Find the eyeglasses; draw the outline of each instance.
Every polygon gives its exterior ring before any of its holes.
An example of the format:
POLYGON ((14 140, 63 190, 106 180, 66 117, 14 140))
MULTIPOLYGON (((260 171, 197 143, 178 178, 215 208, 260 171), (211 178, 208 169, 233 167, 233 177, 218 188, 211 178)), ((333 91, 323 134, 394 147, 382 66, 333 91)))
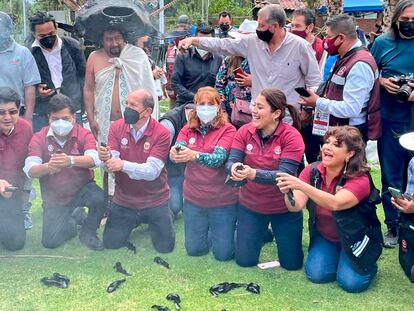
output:
POLYGON ((13 115, 15 115, 19 113, 19 110, 15 109, 11 109, 13 110, 0 110, 0 116, 5 116, 7 113, 12 116, 13 115))

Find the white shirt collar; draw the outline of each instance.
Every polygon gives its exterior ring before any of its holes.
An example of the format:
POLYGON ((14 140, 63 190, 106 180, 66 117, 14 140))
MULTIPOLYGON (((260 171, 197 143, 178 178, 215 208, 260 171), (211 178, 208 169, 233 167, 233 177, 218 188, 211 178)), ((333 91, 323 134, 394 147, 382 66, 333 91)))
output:
POLYGON ((139 130, 135 130, 135 129, 132 124, 131 126, 130 124, 130 128, 132 132, 133 130, 137 135, 140 134, 142 135, 145 131, 148 126, 149 122, 151 118, 150 116, 146 122, 139 130))
POLYGON ((58 144, 63 148, 63 147, 65 144, 67 140, 66 138, 64 141, 62 141, 59 139, 57 137, 54 133, 51 127, 49 126, 48 132, 47 132, 46 136, 49 137, 53 137, 58 144))

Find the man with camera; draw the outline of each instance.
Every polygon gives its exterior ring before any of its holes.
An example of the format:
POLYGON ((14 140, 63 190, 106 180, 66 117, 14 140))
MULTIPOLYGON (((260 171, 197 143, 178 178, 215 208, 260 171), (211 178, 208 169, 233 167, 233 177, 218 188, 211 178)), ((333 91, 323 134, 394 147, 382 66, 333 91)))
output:
POLYGON ((327 29, 327 36, 324 40, 324 48, 330 56, 339 54, 339 58, 336 62, 326 83, 322 84, 317 92, 320 96, 311 90, 308 90, 310 96, 301 98, 301 103, 306 106, 316 107, 313 125, 313 133, 320 136, 324 135, 329 126, 351 125, 357 127, 363 135, 365 140, 378 138, 380 122, 379 113, 379 87, 378 70, 374 59, 358 38, 354 19, 350 16, 342 14, 332 18, 326 23, 327 29), (372 111, 375 105, 377 109, 376 114, 371 114, 368 125, 367 114, 372 111), (374 127, 367 127, 373 123, 374 127))
POLYGON ((412 58, 414 47, 414 0, 401 0, 395 7, 390 29, 375 40, 371 50, 380 71, 381 94, 380 98, 382 125, 382 135, 378 142, 378 153, 381 166, 382 192, 382 202, 385 214, 385 223, 388 229, 384 237, 384 246, 389 247, 396 247, 398 243, 398 210, 393 207, 391 201, 391 195, 388 188, 404 189, 405 180, 404 173, 410 160, 410 153, 401 147, 398 140, 399 136, 414 129, 414 104, 413 82, 414 64, 412 58))

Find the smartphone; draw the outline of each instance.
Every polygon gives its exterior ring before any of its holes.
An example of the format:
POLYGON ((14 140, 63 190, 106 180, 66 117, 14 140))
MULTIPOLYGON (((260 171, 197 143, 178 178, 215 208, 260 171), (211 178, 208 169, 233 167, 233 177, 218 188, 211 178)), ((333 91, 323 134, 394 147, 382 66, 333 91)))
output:
POLYGON ((276 260, 276 261, 267 262, 263 263, 259 263, 257 266, 261 269, 267 269, 280 267, 280 262, 276 260))
POLYGON ((389 192, 390 192, 392 197, 402 199, 406 198, 405 197, 401 191, 392 187, 388 187, 389 192))
POLYGON ((106 148, 107 146, 107 144, 102 142, 101 141, 100 146, 106 148))
POLYGON ((237 77, 243 75, 245 75, 245 73, 241 67, 237 67, 237 68, 233 70, 233 74, 237 77))
POLYGON ((19 187, 12 186, 7 187, 4 191, 5 192, 14 192, 19 189, 17 188, 19 187))
POLYGON ((310 95, 310 93, 305 89, 307 88, 302 87, 298 87, 296 88, 295 89, 295 90, 300 96, 305 97, 309 97, 310 95))
POLYGON ((55 154, 62 154, 63 152, 63 150, 59 149, 57 150, 56 150, 55 154))

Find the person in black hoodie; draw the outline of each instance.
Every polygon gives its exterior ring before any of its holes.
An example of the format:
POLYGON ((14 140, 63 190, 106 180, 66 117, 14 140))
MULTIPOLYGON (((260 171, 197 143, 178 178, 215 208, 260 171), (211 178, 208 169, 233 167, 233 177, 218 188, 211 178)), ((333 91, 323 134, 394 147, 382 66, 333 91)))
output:
POLYGON ((76 116, 77 122, 81 124, 81 115, 84 108, 82 94, 85 72, 85 57, 77 41, 68 37, 61 37, 57 35, 57 24, 53 15, 46 12, 39 11, 29 18, 30 24, 30 29, 35 39, 31 47, 31 51, 36 61, 40 74, 42 82, 38 85, 36 97, 36 101, 33 116, 33 131, 36 132, 48 124, 47 108, 50 98, 54 95, 60 93, 70 97, 76 109, 76 116))
MULTIPOLYGON (((183 207, 183 177, 185 166, 184 164, 177 164, 168 159, 167 163, 168 181, 170 189, 170 202, 169 206, 175 217, 176 217, 183 207)), ((170 146, 176 145, 175 144, 178 134, 188 121, 188 116, 191 110, 195 109, 195 105, 191 103, 190 104, 179 106, 172 109, 165 114, 160 118, 159 122, 169 130, 170 134, 170 146)))

